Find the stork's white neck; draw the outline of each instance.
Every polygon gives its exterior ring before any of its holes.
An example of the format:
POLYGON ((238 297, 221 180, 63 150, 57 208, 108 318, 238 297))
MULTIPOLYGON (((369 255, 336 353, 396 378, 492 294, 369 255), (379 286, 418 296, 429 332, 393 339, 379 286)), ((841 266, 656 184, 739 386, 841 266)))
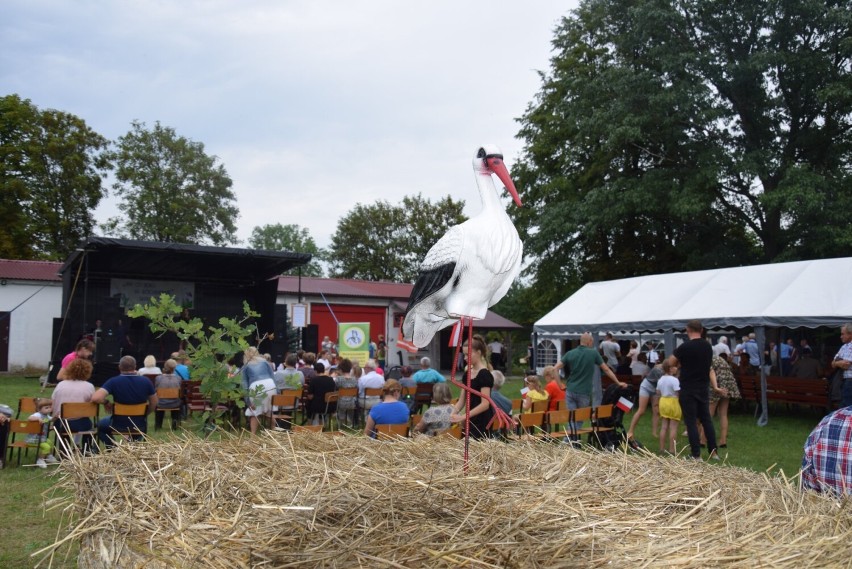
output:
POLYGON ((505 213, 505 209, 499 198, 498 194, 491 171, 486 168, 481 168, 476 171, 476 181, 484 211, 489 211, 498 210, 505 213))

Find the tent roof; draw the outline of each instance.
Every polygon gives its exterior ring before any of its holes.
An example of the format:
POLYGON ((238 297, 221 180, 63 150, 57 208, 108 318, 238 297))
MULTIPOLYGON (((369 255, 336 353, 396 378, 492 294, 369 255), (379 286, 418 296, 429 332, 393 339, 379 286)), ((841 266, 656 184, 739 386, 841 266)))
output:
POLYGON ((766 326, 794 328, 798 327, 839 326, 852 320, 852 297, 849 293, 849 284, 852 280, 852 257, 845 258, 805 261, 646 276, 587 284, 534 324, 534 332, 553 335, 571 335, 589 331, 626 331, 647 332, 683 328, 687 320, 698 318, 706 328, 766 326))
POLYGON ((138 278, 142 276, 161 275, 169 280, 208 280, 212 282, 233 283, 252 282, 256 280, 273 278, 290 269, 307 263, 312 258, 310 254, 173 243, 119 239, 100 237, 91 237, 68 257, 60 272, 64 274, 81 260, 84 252, 88 254, 86 271, 91 275, 104 275, 117 278, 138 278))

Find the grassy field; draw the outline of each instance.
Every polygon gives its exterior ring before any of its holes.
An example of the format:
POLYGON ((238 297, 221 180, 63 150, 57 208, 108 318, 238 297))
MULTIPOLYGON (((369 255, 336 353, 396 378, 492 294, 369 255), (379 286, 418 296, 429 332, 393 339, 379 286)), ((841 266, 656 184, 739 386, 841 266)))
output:
MULTIPOLYGON (((44 470, 30 466, 34 459, 31 455, 22 459, 22 466, 17 467, 14 460, 1 472, 0 518, 6 521, 0 541, 0 567, 18 568, 35 566, 30 554, 62 537, 65 524, 60 510, 44 510, 44 496, 54 494, 52 490, 60 474, 56 467, 44 470)), ((733 466, 774 474, 782 471, 788 477, 794 476, 798 471, 805 439, 821 417, 818 413, 805 409, 790 409, 779 407, 771 409, 769 423, 766 427, 758 427, 751 411, 743 411, 740 405, 735 405, 730 420, 730 430, 727 449, 722 449, 725 460, 720 467, 733 466)), ((41 394, 37 379, 14 376, 0 377, 0 401, 16 409, 18 398, 28 396, 50 396, 50 388, 41 394)), ((658 449, 658 441, 651 436, 650 413, 645 413, 636 430, 636 438, 652 451, 658 449)), ((76 567, 76 544, 72 544, 64 559, 54 559, 52 567, 76 567)), ((517 399, 522 382, 520 378, 508 380, 503 390, 505 396, 517 399)), ((193 432, 200 432, 198 421, 183 425, 193 432)), ((678 443, 686 446, 686 439, 682 436, 678 443)), ((164 431, 154 437, 166 436, 164 431)))

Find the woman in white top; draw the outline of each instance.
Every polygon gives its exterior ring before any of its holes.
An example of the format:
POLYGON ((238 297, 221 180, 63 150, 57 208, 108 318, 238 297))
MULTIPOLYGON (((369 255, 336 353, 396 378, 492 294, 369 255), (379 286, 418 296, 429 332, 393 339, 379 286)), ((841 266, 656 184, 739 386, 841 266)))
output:
POLYGON ((137 370, 137 374, 141 376, 150 375, 160 375, 164 372, 156 365, 156 358, 152 355, 147 355, 144 360, 144 367, 137 370))

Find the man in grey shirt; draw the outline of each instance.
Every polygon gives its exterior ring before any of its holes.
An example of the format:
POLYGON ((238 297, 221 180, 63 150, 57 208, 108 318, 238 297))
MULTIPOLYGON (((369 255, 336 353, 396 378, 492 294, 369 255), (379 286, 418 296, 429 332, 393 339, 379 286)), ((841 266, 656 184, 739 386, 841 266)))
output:
POLYGON ((604 358, 608 366, 614 371, 618 365, 618 359, 620 355, 620 348, 619 343, 615 342, 611 333, 607 333, 603 342, 601 342, 600 347, 603 353, 604 358))

